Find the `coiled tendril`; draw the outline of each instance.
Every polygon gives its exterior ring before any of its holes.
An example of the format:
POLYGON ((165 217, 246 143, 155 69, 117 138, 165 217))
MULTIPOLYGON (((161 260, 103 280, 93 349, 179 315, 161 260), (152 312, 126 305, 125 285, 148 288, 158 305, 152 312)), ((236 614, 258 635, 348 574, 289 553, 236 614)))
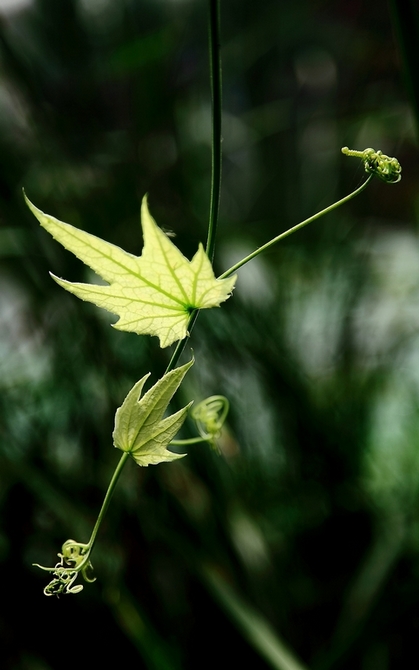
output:
POLYGON ((220 436, 222 427, 229 411, 229 402, 226 397, 219 395, 215 395, 207 398, 192 408, 191 416, 196 422, 198 431, 201 437, 210 443, 213 448, 218 451, 216 441, 220 436))
POLYGON ((399 162, 396 158, 385 155, 380 150, 376 151, 372 148, 368 148, 363 151, 350 150, 348 147, 343 147, 341 151, 344 155, 353 156, 363 159, 364 167, 367 173, 375 175, 387 183, 396 183, 400 181, 402 168, 399 162))
POLYGON ((89 545, 76 542, 76 541, 69 539, 62 546, 62 553, 57 554, 60 560, 53 568, 48 568, 35 563, 34 565, 45 571, 52 572, 53 578, 45 588, 43 593, 47 596, 66 594, 76 594, 83 590, 83 585, 73 585, 79 573, 81 573, 85 581, 91 583, 97 579, 92 575, 93 567, 89 559, 91 548, 89 545))

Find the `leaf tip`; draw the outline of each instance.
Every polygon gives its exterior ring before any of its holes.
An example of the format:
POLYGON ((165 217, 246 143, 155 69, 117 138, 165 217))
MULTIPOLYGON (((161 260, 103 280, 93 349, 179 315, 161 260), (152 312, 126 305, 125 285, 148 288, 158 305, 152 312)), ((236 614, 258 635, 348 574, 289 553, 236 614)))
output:
POLYGON ((55 275, 53 272, 49 271, 49 274, 52 279, 60 286, 65 289, 69 291, 68 286, 71 286, 71 282, 69 282, 66 280, 55 275))
POLYGON ((148 199, 148 193, 146 193, 143 197, 141 203, 141 219, 142 221, 144 216, 149 216, 148 199))
POLYGON ((26 194, 25 190, 26 189, 22 188, 23 197, 27 205, 31 211, 36 217, 38 220, 39 218, 38 214, 43 214, 43 212, 31 202, 26 194))
POLYGON ((32 203, 26 194, 25 190, 26 189, 22 188, 22 193, 26 204, 31 211, 34 212, 34 209, 36 209, 35 205, 32 203))

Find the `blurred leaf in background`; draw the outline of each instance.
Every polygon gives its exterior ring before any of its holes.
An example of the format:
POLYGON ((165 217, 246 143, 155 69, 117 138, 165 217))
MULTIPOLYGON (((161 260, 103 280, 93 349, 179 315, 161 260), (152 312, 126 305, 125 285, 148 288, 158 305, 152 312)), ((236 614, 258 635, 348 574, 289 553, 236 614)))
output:
MULTIPOLYGON (((209 198, 211 142, 206 3, 189 0, 3 0, 0 5, 0 559, 4 581, 0 613, 1 667, 7 670, 68 670, 76 663, 107 665, 117 650, 120 663, 153 670, 172 670, 246 663, 252 667, 385 670, 408 664, 418 636, 419 564, 418 517, 419 337, 418 159, 412 86, 416 87, 411 51, 393 13, 382 2, 238 0, 222 1, 223 115, 223 183, 215 275, 262 243, 357 187, 364 170, 341 156, 340 147, 374 147, 401 160, 404 179, 395 187, 376 181, 354 202, 295 235, 239 271, 235 296, 218 310, 201 314, 191 339, 196 363, 176 397, 174 410, 217 393, 230 398, 229 426, 221 438, 222 457, 197 444, 183 460, 145 469, 126 467, 93 555, 98 580, 76 598, 47 599, 33 562, 50 564, 66 536, 87 539, 117 459, 111 440, 114 413, 135 381, 150 370, 154 381, 162 375, 169 358, 154 339, 110 329, 107 315, 63 292, 49 277, 49 270, 72 281, 92 281, 92 275, 41 230, 23 204, 22 186, 43 210, 137 255, 141 254, 140 202, 147 191, 157 222, 176 235, 175 244, 189 260, 206 234, 209 198), (404 66, 413 85, 405 89, 404 66)), ((184 438, 193 426, 185 422, 184 438)))

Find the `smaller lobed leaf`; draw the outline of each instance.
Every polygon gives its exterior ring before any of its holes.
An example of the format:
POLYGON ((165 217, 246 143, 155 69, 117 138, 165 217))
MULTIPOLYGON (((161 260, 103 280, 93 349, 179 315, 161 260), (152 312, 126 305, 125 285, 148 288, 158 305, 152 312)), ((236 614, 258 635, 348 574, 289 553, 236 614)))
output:
POLYGON ((141 398, 142 391, 149 374, 140 379, 129 392, 115 416, 115 427, 113 433, 114 446, 126 452, 130 453, 139 466, 148 466, 181 458, 186 454, 177 454, 169 451, 167 447, 184 422, 189 407, 191 403, 177 412, 163 419, 164 414, 171 399, 183 380, 186 373, 194 362, 193 358, 190 362, 166 374, 141 398))

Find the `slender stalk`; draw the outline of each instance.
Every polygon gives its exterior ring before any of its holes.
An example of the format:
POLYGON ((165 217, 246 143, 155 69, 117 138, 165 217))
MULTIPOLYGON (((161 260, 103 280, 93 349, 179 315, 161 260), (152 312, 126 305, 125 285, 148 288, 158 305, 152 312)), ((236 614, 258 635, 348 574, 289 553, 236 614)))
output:
POLYGON ((191 315, 188 325, 187 330, 187 335, 184 339, 179 341, 176 346, 175 350, 169 363, 166 369, 165 374, 174 369, 188 341, 198 315, 199 310, 195 310, 191 315))
POLYGON ((363 191, 371 180, 374 175, 370 174, 364 183, 358 188, 350 194, 310 217, 277 236, 253 252, 231 267, 217 278, 223 279, 228 277, 237 271, 241 267, 260 254, 278 242, 312 222, 320 218, 324 215, 334 210, 354 197, 363 191))
POLYGON ((99 528, 107 510, 119 477, 130 455, 128 451, 123 453, 110 481, 104 500, 88 543, 88 551, 89 555, 93 548, 99 528))
POLYGON ((199 437, 196 437, 187 439, 172 440, 169 445, 176 445, 178 446, 195 444, 204 442, 208 442, 208 438, 199 437))
POLYGON ((221 134, 222 114, 222 75, 220 45, 220 0, 209 0, 209 40, 210 74, 212 109, 212 149, 211 172, 211 188, 209 221, 206 248, 206 252, 211 262, 213 261, 215 246, 215 239, 218 220, 221 184, 222 162, 221 134))
MULTIPOLYGON (((206 247, 206 252, 211 262, 213 261, 215 248, 216 232, 218 220, 221 184, 222 164, 222 141, 221 134, 222 112, 222 75, 220 47, 220 5, 219 0, 209 0, 209 19, 208 24, 211 96, 212 108, 212 144, 211 167, 211 185, 209 218, 206 247)), ((165 372, 166 374, 175 367, 188 341, 198 315, 199 309, 191 314, 188 326, 188 335, 181 341, 177 345, 165 372)))

